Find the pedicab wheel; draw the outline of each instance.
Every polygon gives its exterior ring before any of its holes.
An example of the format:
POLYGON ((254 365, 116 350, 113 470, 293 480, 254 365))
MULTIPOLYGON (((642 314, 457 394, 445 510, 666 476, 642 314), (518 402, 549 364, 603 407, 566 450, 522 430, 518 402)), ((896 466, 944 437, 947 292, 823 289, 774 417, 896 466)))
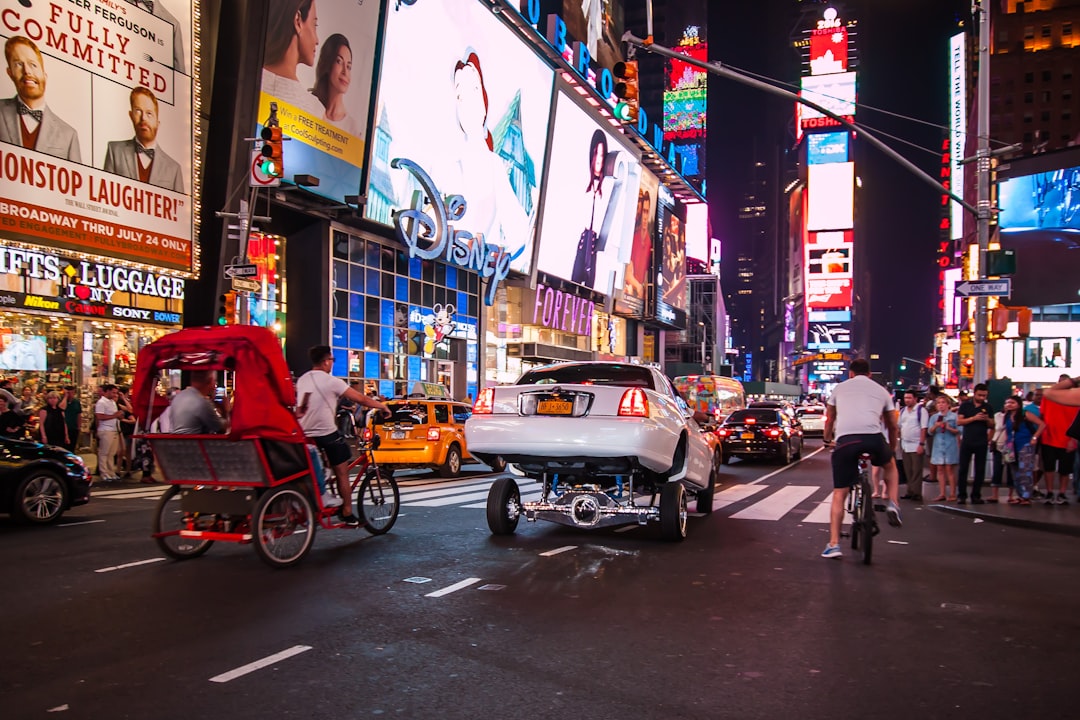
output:
POLYGON ((687 514, 687 500, 685 490, 680 482, 668 482, 663 486, 660 499, 660 517, 661 533, 664 539, 677 542, 682 541, 686 536, 687 514))
MULTIPOLYGON (((154 534, 175 533, 188 527, 189 520, 195 525, 203 525, 201 519, 210 519, 210 526, 216 520, 216 516, 202 516, 193 513, 190 518, 184 514, 181 505, 181 486, 170 486, 162 495, 158 502, 154 524, 154 534)), ((161 551, 170 558, 177 560, 191 559, 200 556, 210 549, 214 541, 195 538, 183 537, 178 534, 154 537, 154 539, 161 551)))
POLYGON ((516 481, 509 477, 500 477, 491 485, 488 496, 486 514, 490 532, 495 535, 509 535, 515 532, 522 510, 520 492, 516 481))
POLYGON ((313 543, 317 524, 312 503, 307 493, 295 485, 289 484, 268 490, 257 502, 252 517, 252 529, 255 548, 259 557, 273 567, 281 568, 293 565, 305 556, 313 543))
POLYGON ((389 531, 395 523, 398 516, 400 505, 400 496, 398 486, 391 474, 384 474, 375 468, 367 472, 359 487, 357 502, 358 509, 365 528, 371 535, 380 535, 389 531))

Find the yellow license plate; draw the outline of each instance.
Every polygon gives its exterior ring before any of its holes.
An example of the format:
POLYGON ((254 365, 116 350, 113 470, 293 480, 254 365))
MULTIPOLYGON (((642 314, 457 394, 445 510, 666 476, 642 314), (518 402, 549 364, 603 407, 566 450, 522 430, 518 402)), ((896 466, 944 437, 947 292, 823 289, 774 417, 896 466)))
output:
POLYGON ((569 401, 549 400, 543 400, 538 402, 537 407, 537 414, 560 415, 568 415, 572 414, 573 407, 573 403, 569 401))
POLYGON ((754 439, 754 433, 750 432, 745 432, 740 435, 741 439, 748 440, 754 439))

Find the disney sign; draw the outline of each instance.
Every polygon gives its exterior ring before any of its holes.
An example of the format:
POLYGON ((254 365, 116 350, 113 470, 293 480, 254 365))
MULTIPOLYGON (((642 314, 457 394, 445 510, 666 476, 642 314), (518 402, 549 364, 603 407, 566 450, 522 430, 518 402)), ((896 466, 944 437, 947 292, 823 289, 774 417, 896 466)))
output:
POLYGON ((524 250, 524 245, 511 255, 503 246, 487 243, 482 235, 458 229, 454 226, 465 216, 467 205, 463 195, 442 196, 427 173, 413 161, 403 158, 393 158, 390 164, 392 168, 406 170, 416 178, 422 190, 414 193, 412 208, 395 211, 393 221, 401 240, 409 249, 409 256, 424 259, 441 259, 460 268, 477 272, 482 280, 487 280, 486 305, 493 305, 498 284, 508 276, 511 264, 524 250), (432 214, 424 212, 430 207, 432 214))

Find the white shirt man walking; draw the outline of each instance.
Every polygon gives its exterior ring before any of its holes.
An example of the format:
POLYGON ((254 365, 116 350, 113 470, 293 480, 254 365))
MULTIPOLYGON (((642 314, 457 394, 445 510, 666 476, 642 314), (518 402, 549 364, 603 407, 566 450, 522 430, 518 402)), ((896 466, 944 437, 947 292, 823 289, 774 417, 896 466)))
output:
POLYGON ((119 446, 119 434, 118 419, 123 417, 123 411, 119 410, 116 401, 118 393, 117 386, 105 383, 102 387, 102 394, 95 404, 94 408, 97 425, 98 451, 98 474, 103 482, 119 481, 116 471, 115 462, 115 456, 119 446))
POLYGON ((898 422, 903 465, 907 482, 907 493, 901 498, 918 501, 922 500, 921 492, 923 477, 924 457, 926 457, 925 448, 929 414, 918 401, 913 391, 904 392, 903 400, 904 405, 899 414, 898 422))

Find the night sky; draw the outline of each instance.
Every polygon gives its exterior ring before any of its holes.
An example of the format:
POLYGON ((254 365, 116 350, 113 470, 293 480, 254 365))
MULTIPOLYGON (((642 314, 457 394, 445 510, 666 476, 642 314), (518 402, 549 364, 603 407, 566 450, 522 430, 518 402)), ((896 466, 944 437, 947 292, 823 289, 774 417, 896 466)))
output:
MULTIPOLYGON (((919 359, 929 355, 938 324, 935 247, 939 235, 940 197, 934 189, 867 142, 855 143, 856 173, 864 183, 858 211, 864 235, 856 240, 856 251, 866 252, 871 279, 869 351, 882 355, 872 369, 884 372, 903 355, 919 359)), ((941 125, 946 124, 948 97, 948 39, 971 6, 964 0, 858 0, 834 4, 841 16, 858 20, 858 103, 941 125)), ((755 147, 767 162, 774 160, 775 146, 793 143, 793 107, 789 102, 723 79, 710 87, 709 124, 710 148, 708 190, 714 233, 723 239, 737 234, 736 212, 755 147)), ((798 57, 787 39, 799 25, 801 5, 792 0, 757 0, 746 4, 712 0, 709 23, 710 57, 727 65, 794 83, 798 75, 798 57)), ((897 151, 935 178, 938 173, 942 130, 859 107, 855 119, 897 151), (924 152, 881 135, 891 134, 935 153, 924 152)))

